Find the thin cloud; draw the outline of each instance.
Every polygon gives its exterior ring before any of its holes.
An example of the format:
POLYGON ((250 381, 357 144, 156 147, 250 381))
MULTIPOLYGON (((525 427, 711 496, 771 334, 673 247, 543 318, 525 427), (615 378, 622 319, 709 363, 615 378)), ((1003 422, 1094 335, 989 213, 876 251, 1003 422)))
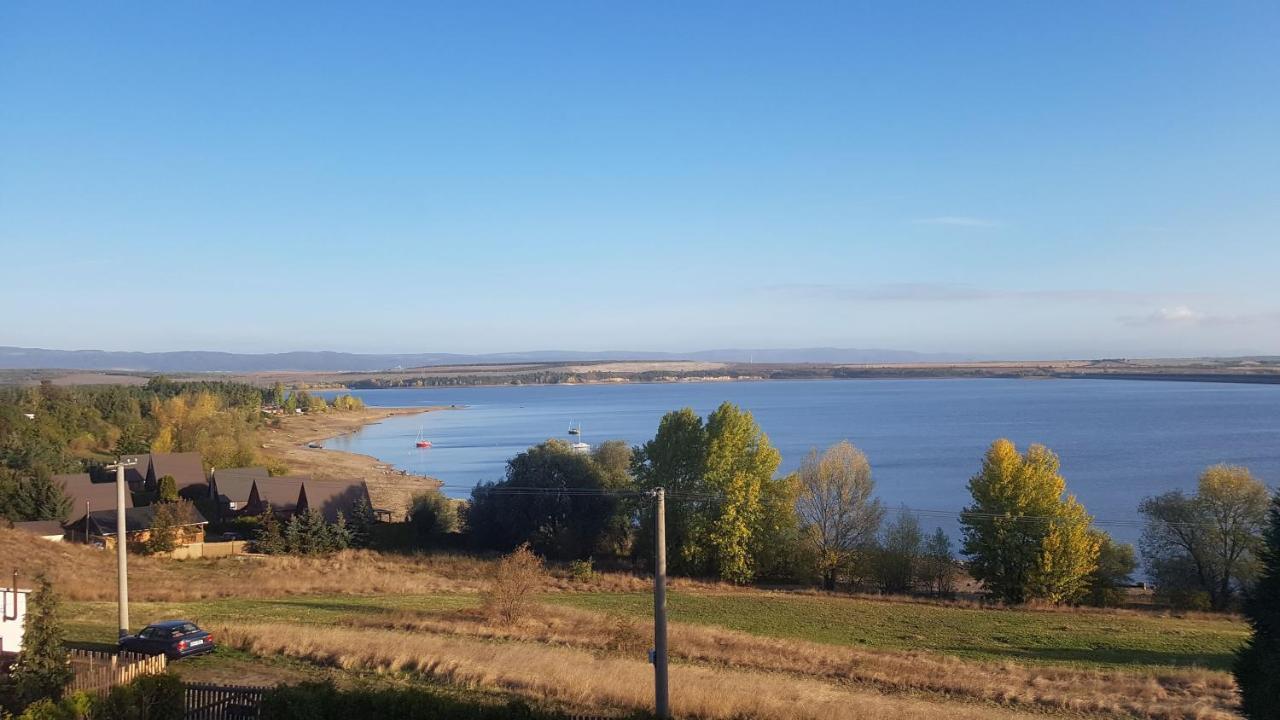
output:
POLYGON ((789 299, 808 300, 862 302, 908 302, 921 303, 944 302, 976 302, 998 300, 1011 300, 1057 302, 1095 302, 1137 304, 1150 304, 1163 298, 1152 294, 1102 289, 1068 289, 1014 290, 986 288, 963 284, 937 283, 897 283, 860 286, 833 284, 798 284, 776 285, 765 288, 766 292, 789 299))
POLYGON ((911 224, 972 228, 990 228, 999 227, 1004 224, 999 221, 990 219, 968 216, 939 216, 927 218, 912 219, 911 224))
POLYGON ((1137 316, 1123 316, 1118 319, 1122 324, 1133 327, 1198 327, 1221 326, 1280 322, 1280 312, 1273 312, 1231 315, 1215 315, 1202 312, 1185 305, 1163 307, 1148 314, 1137 316))

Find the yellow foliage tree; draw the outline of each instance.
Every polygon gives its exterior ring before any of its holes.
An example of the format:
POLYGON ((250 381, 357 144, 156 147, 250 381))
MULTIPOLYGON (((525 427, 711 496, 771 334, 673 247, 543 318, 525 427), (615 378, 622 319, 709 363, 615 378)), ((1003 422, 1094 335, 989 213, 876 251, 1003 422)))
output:
POLYGON ((708 417, 707 426, 708 443, 705 478, 707 486, 723 495, 719 513, 712 519, 706 535, 715 568, 723 579, 735 582, 748 582, 755 576, 756 564, 752 553, 754 536, 766 524, 764 499, 773 491, 769 484, 776 482, 773 477, 781 461, 781 456, 755 422, 750 412, 741 410, 727 401, 708 417))

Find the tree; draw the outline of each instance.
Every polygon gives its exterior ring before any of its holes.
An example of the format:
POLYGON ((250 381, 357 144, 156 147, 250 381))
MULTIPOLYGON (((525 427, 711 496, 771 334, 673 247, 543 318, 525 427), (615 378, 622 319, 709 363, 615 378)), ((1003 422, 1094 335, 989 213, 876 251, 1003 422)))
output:
POLYGON ((1011 440, 999 439, 987 450, 981 471, 968 481, 973 503, 962 512, 963 552, 970 558, 969 571, 973 577, 983 583, 988 593, 1008 603, 1020 603, 1037 598, 1059 603, 1075 600, 1085 591, 1087 579, 1097 564, 1098 540, 1089 532, 1091 519, 1073 496, 1062 497, 1066 482, 1059 474, 1059 459, 1046 447, 1036 444, 1020 455, 1011 440))
POLYGON ((616 526, 614 518, 621 508, 617 497, 609 492, 604 474, 590 456, 577 452, 562 440, 551 440, 530 448, 508 461, 506 479, 497 483, 480 483, 473 491, 466 521, 474 542, 485 548, 508 551, 527 541, 535 552, 560 560, 584 559, 616 545, 617 540, 609 534, 616 526))
POLYGON ((1133 545, 1115 543, 1108 534, 1100 531, 1094 531, 1099 542, 1099 550, 1097 566, 1089 578, 1089 587, 1085 602, 1098 607, 1115 607, 1121 605, 1124 599, 1123 588, 1132 582, 1132 576, 1137 564, 1133 545))
POLYGON ((377 521, 375 512, 366 498, 360 497, 353 503, 351 516, 348 526, 351 547, 358 548, 366 548, 371 546, 373 527, 377 521))
POLYGON ((872 497, 874 486, 869 463, 865 455, 847 440, 826 449, 820 457, 816 449, 811 449, 798 474, 800 489, 796 507, 807 540, 813 548, 824 588, 834 590, 837 573, 848 566, 856 553, 870 545, 878 533, 884 512, 880 501, 872 497))
POLYGON ((163 475, 157 482, 157 497, 160 503, 171 503, 177 501, 179 497, 177 488, 176 479, 171 475, 163 475))
POLYGON ((36 576, 37 590, 30 596, 24 623, 23 646, 13 670, 13 680, 21 706, 45 698, 57 701, 72 678, 65 642, 60 602, 47 576, 42 573, 36 576))
POLYGON ((772 478, 780 463, 780 455, 757 425, 751 413, 740 409, 732 403, 725 402, 707 418, 706 485, 721 496, 716 513, 701 530, 707 540, 694 551, 706 554, 719 577, 732 582, 748 582, 756 576, 757 558, 752 556, 753 534, 758 532, 762 515, 762 499, 768 492, 766 486, 776 481, 772 478))
POLYGON ((272 387, 270 391, 269 404, 275 407, 279 408, 283 406, 285 402, 285 390, 284 386, 281 382, 277 381, 272 387))
POLYGON ((494 619, 505 624, 515 624, 530 611, 534 593, 545 583, 546 573, 542 559, 535 555, 526 542, 494 564, 492 577, 488 585, 482 592, 482 605, 485 612, 494 619))
POLYGON ((281 554, 288 552, 288 546, 279 522, 269 505, 259 518, 257 530, 255 534, 254 547, 257 552, 270 555, 281 554))
POLYGON ((423 547, 431 547, 441 538, 457 530, 458 516, 456 505, 438 490, 434 489, 417 494, 413 497, 408 515, 408 520, 418 544, 423 547))
POLYGON ((886 593, 897 594, 909 593, 913 590, 919 568, 924 536, 918 520, 914 514, 904 511, 899 513, 897 519, 888 525, 885 529, 883 538, 875 554, 874 573, 881 591, 886 593))
POLYGON ((1242 714, 1251 720, 1275 720, 1280 717, 1280 491, 1272 499, 1262 545, 1257 550, 1261 568, 1257 582, 1247 594, 1244 605, 1244 612, 1252 631, 1251 637, 1237 655, 1233 671, 1240 691, 1242 714))
POLYGON ((948 596, 954 593, 955 578, 957 571, 951 540, 941 528, 936 528, 934 533, 924 542, 921 570, 921 579, 929 593, 940 596, 948 596))
POLYGON ((182 500, 175 502, 163 502, 155 504, 154 517, 151 528, 143 545, 146 552, 153 554, 171 552, 177 547, 181 530, 185 526, 193 522, 195 518, 194 506, 188 501, 182 500))
POLYGON ((1266 487, 1252 477, 1245 467, 1218 465, 1206 469, 1199 478, 1197 494, 1189 496, 1181 491, 1173 491, 1145 499, 1138 508, 1147 519, 1140 545, 1148 572, 1156 583, 1158 593, 1175 603, 1196 605, 1196 596, 1205 597, 1207 606, 1215 610, 1230 609, 1239 592, 1257 575, 1261 535, 1266 522, 1268 495, 1266 487))
POLYGON ((52 479, 52 475, 46 470, 40 469, 34 475, 19 478, 13 486, 12 495, 9 503, 17 520, 64 520, 70 510, 70 500, 60 486, 52 479))
MULTIPOLYGON (((693 562, 698 555, 695 546, 698 541, 692 534, 694 526, 705 526, 704 516, 711 512, 710 503, 695 496, 710 494, 704 481, 707 446, 707 436, 703 421, 690 407, 666 413, 661 419, 655 437, 633 451, 632 472, 636 486, 643 491, 661 487, 674 497, 666 505, 666 524, 669 572, 673 574, 697 574, 707 569, 693 562)), ((644 502, 640 505, 633 555, 646 564, 652 561, 654 549, 653 530, 654 526, 653 503, 644 502)))

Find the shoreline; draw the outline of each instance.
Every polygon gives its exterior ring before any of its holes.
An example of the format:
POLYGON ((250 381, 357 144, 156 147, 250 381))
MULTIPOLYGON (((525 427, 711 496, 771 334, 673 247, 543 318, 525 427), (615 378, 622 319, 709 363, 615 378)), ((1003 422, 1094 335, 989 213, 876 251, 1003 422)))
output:
POLYGON ((418 492, 439 488, 443 483, 438 479, 398 469, 373 456, 322 447, 327 440, 351 434, 392 417, 419 414, 449 409, 449 405, 407 408, 374 408, 281 418, 280 427, 265 427, 262 432, 261 450, 265 457, 285 463, 290 475, 304 475, 320 480, 361 478, 367 483, 374 508, 389 510, 393 521, 403 520, 412 496, 418 492), (309 443, 320 443, 320 448, 309 447, 309 443))

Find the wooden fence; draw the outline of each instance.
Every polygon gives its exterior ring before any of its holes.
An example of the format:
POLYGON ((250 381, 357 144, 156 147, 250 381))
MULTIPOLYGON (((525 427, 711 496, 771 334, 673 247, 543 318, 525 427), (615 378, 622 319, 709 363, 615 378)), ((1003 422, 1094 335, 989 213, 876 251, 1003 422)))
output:
POLYGON ((264 693, 270 688, 251 686, 233 686, 185 683, 185 720, 255 720, 259 717, 260 707, 264 693))
POLYGON ((115 654, 74 649, 69 652, 74 675, 67 689, 71 692, 85 692, 101 696, 107 693, 114 686, 128 683, 140 676, 165 672, 168 663, 164 655, 147 656, 130 653, 115 654))

